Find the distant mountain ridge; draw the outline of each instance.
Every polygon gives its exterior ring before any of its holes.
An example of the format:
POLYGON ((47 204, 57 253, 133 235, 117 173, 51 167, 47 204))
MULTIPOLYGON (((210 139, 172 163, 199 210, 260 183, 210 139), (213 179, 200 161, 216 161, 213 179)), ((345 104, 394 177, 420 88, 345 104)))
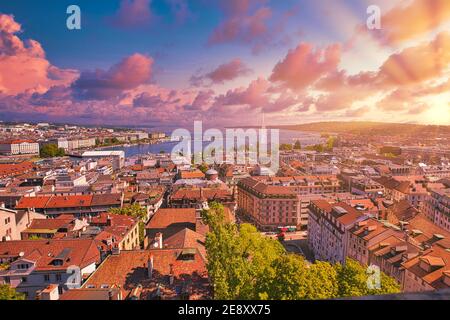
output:
POLYGON ((349 122, 331 121, 329 122, 317 122, 304 124, 279 126, 280 129, 303 131, 307 131, 329 133, 348 133, 366 135, 376 135, 374 134, 391 136, 398 135, 417 135, 422 134, 445 135, 450 134, 450 125, 427 125, 415 124, 397 123, 367 122, 361 121, 349 122))

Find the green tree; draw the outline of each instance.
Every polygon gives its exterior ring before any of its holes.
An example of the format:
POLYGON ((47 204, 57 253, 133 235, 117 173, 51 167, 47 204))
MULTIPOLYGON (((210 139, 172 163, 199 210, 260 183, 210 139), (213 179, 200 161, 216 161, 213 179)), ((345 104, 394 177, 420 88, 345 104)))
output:
POLYGON ((203 220, 210 226, 210 231, 207 235, 206 240, 206 246, 208 254, 208 261, 207 266, 210 277, 213 283, 214 295, 215 299, 255 299, 259 298, 256 286, 257 280, 261 278, 267 271, 271 264, 280 254, 284 252, 284 249, 277 241, 263 237, 254 226, 247 224, 243 224, 239 227, 233 224, 225 222, 223 205, 212 203, 209 210, 202 213, 203 220))
POLYGON ((307 146, 306 148, 307 150, 319 152, 323 152, 324 150, 324 149, 323 145, 319 144, 311 146, 307 146))
POLYGON ((297 150, 301 150, 301 144, 299 140, 297 140, 294 145, 294 149, 297 150))
POLYGON ((388 294, 400 292, 400 288, 397 282, 392 278, 381 272, 380 273, 380 288, 370 288, 368 284, 369 276, 372 275, 368 273, 366 268, 356 261, 348 258, 344 266, 337 264, 335 268, 337 272, 337 277, 339 285, 338 297, 350 297, 380 294, 388 294))
POLYGON ((325 148, 325 150, 330 151, 332 151, 336 144, 337 140, 337 138, 333 136, 330 136, 327 141, 325 148))
POLYGON ((292 146, 293 145, 284 143, 280 145, 279 149, 283 151, 288 151, 292 150, 292 146))
POLYGON ((314 263, 309 263, 301 256, 287 253, 283 246, 276 240, 264 236, 253 226, 245 223, 238 226, 225 222, 223 206, 217 203, 211 203, 210 209, 202 212, 203 221, 209 226, 210 230, 206 237, 206 246, 208 257, 207 268, 213 287, 214 299, 327 299, 340 297, 395 293, 399 292, 399 287, 395 280, 380 272, 381 285, 379 289, 368 286, 369 275, 365 267, 353 260, 348 260, 345 266, 318 261, 314 263))
POLYGON ((0 285, 0 300, 25 300, 25 295, 22 293, 17 292, 14 288, 12 288, 8 285, 0 285))
POLYGON ((59 147, 55 144, 46 144, 40 148, 40 157, 42 158, 57 157, 64 156, 65 154, 65 152, 63 148, 57 148, 59 147))
POLYGON ((198 166, 198 169, 204 173, 206 173, 206 172, 209 168, 207 164, 206 163, 202 163, 202 164, 198 166))

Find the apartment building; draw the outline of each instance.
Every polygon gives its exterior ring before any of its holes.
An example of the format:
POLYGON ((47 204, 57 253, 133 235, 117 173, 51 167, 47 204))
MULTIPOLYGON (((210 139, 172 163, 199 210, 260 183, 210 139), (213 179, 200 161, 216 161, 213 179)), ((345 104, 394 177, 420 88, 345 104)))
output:
POLYGON ((367 219, 369 217, 347 204, 341 202, 333 204, 324 200, 315 200, 310 203, 309 210, 308 235, 308 242, 310 249, 314 252, 315 259, 327 261, 334 263, 344 263, 348 254, 348 244, 349 230, 355 226, 355 224, 367 219))
POLYGON ((369 197, 379 197, 383 195, 385 190, 383 186, 372 179, 364 176, 358 176, 351 179, 350 184, 352 193, 369 197))
POLYGON ((437 290, 450 287, 450 253, 447 249, 437 245, 427 250, 421 255, 407 261, 402 265, 405 271, 403 290, 406 292, 415 292, 437 290))
POLYGON ((425 215, 429 220, 433 222, 438 226, 442 228, 447 231, 450 231, 450 188, 445 189, 440 189, 430 190, 430 194, 424 202, 422 208, 425 215))
POLYGON ((35 212, 31 210, 25 211, 20 211, 5 208, 4 204, 0 202, 0 241, 21 240, 21 232, 27 228, 35 219, 45 218, 45 216, 35 212))
POLYGON ((7 284, 16 289, 17 291, 25 294, 27 299, 35 299, 37 292, 46 288, 52 284, 57 285, 60 294, 71 288, 79 288, 82 284, 83 278, 95 271, 97 263, 100 263, 100 253, 94 240, 88 240, 78 239, 74 240, 68 239, 62 240, 29 240, 0 242, 0 262, 3 266, 0 272, 0 284, 7 284))
POLYGON ((251 177, 240 180, 237 186, 238 209, 249 215, 260 227, 268 230, 272 230, 282 226, 294 226, 298 228, 305 228, 308 223, 308 206, 312 200, 321 199, 331 196, 336 196, 342 193, 343 188, 339 180, 334 176, 292 176, 290 177, 251 177))
POLYGON ((38 212, 54 217, 64 214, 71 214, 78 217, 81 216, 94 216, 99 213, 108 211, 111 208, 117 208, 123 206, 123 194, 119 193, 112 194, 97 194, 75 195, 64 195, 66 196, 54 195, 36 196, 32 197, 26 196, 22 197, 14 209, 21 210, 26 210, 32 208, 38 212))
POLYGON ((364 265, 369 265, 370 259, 370 251, 367 249, 381 242, 385 239, 393 235, 396 235, 402 238, 402 234, 399 229, 390 227, 390 226, 370 217, 369 219, 357 222, 353 227, 349 229, 348 244, 348 249, 347 256, 358 261, 364 265))
POLYGON ((5 155, 23 155, 28 154, 30 155, 35 154, 39 154, 39 143, 35 142, 31 140, 10 140, 8 141, 1 141, 0 144, 0 154, 5 155))
POLYGON ((299 201, 300 197, 293 189, 285 186, 273 185, 269 185, 255 178, 249 177, 239 181, 238 185, 237 200, 238 209, 253 220, 256 225, 262 230, 275 230, 279 227, 292 226, 299 228, 301 227, 301 221, 299 201))

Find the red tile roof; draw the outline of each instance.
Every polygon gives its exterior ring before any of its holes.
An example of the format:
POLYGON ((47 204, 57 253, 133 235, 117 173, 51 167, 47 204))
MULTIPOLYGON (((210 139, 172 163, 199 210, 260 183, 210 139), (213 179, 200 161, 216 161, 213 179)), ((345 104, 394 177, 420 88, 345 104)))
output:
POLYGON ((193 208, 184 208, 180 209, 176 208, 167 208, 163 209, 160 209, 156 212, 148 223, 146 228, 155 229, 161 229, 166 228, 172 224, 186 223, 190 223, 195 224, 196 222, 196 210, 193 208))
POLYGON ((41 209, 45 208, 47 204, 51 197, 52 196, 49 196, 27 197, 23 196, 19 201, 16 207, 14 208, 19 209, 25 209, 32 208, 41 209))
POLYGON ((91 206, 93 195, 72 195, 68 196, 53 196, 46 205, 45 207, 48 208, 64 208, 83 207, 87 207, 91 206))
POLYGON ((206 298, 209 294, 205 261, 195 248, 194 260, 185 260, 179 258, 184 249, 158 249, 154 250, 123 251, 116 255, 111 255, 101 264, 97 270, 87 281, 83 286, 84 289, 93 286, 98 289, 103 285, 118 286, 122 289, 123 297, 127 298, 133 289, 140 285, 143 287, 142 294, 144 299, 151 299, 159 284, 161 293, 165 299, 170 299, 177 298, 176 288, 191 283, 191 299, 197 299, 206 298), (149 278, 148 269, 148 263, 152 255, 153 259, 153 269, 152 278, 149 278), (172 285, 167 281, 171 273, 174 277, 174 281, 172 285))
POLYGON ((100 254, 93 240, 81 239, 67 239, 53 240, 25 240, 0 242, 0 257, 4 257, 19 258, 20 253, 24 254, 22 258, 31 260, 36 262, 36 271, 55 270, 65 270, 70 266, 74 265, 82 268, 94 263, 98 263, 100 259, 100 254), (60 257, 63 261, 62 266, 53 265, 52 261, 60 257))

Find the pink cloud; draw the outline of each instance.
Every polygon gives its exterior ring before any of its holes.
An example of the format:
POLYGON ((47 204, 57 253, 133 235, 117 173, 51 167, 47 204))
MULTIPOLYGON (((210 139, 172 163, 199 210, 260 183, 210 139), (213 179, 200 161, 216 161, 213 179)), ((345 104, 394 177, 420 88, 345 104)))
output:
POLYGON ((191 79, 191 83, 196 86, 203 85, 203 80, 207 79, 211 81, 212 84, 221 84, 227 81, 233 80, 241 76, 248 75, 251 71, 238 57, 226 63, 220 65, 212 71, 208 73, 204 74, 194 75, 191 79))
POLYGON ((374 33, 384 44, 396 45, 404 41, 415 38, 417 36, 428 33, 447 21, 450 21, 450 1, 446 0, 413 0, 405 5, 400 5, 395 7, 382 16, 382 28, 374 33))
POLYGON ((417 83, 440 76, 442 75, 450 64, 450 32, 441 32, 430 42, 420 44, 416 46, 407 48, 398 53, 391 55, 383 64, 380 68, 377 81, 389 85, 405 85, 417 83))
POLYGON ((153 16, 150 6, 152 0, 121 0, 120 7, 117 13, 113 16, 111 20, 114 25, 119 27, 130 28, 139 27, 147 25, 150 23, 153 16))
POLYGON ((154 61, 151 57, 140 54, 133 54, 112 67, 108 71, 100 70, 82 72, 80 77, 72 86, 77 96, 84 99, 102 100, 119 96, 125 90, 129 90, 150 82, 152 74, 152 70, 154 61))
POLYGON ((257 39, 266 34, 268 30, 266 24, 267 20, 271 17, 272 13, 271 9, 267 7, 264 7, 257 10, 254 14, 246 16, 237 15, 229 18, 215 29, 208 41, 209 44, 216 44, 234 41, 243 42, 253 42, 257 39))
POLYGON ((51 86, 58 85, 69 85, 79 74, 74 70, 60 69, 51 65, 49 61, 45 59, 45 53, 41 46, 37 41, 31 40, 22 41, 16 34, 21 31, 21 25, 15 21, 13 16, 10 15, 0 14, 0 92, 13 95, 24 92, 46 92, 51 86))
POLYGON ((289 51, 285 58, 275 66, 269 79, 274 82, 278 82, 289 88, 296 90, 303 89, 311 85, 322 76, 329 72, 335 71, 340 61, 341 51, 340 45, 335 44, 323 49, 314 49, 312 45, 307 43, 302 43, 294 49, 289 51))

